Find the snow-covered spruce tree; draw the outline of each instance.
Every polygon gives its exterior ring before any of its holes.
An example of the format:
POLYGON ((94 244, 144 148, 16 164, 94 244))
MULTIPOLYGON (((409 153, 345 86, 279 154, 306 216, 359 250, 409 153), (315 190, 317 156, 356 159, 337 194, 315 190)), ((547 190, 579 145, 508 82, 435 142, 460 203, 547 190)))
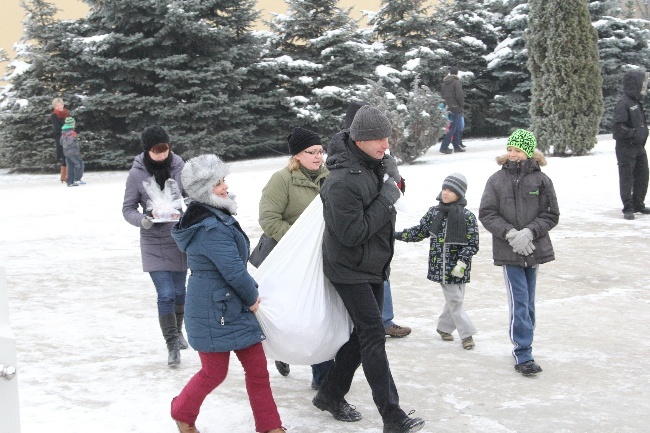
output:
POLYGON ((465 95, 465 130, 471 134, 494 134, 493 127, 486 122, 486 117, 489 117, 489 106, 494 90, 494 79, 487 68, 486 56, 493 52, 501 36, 500 29, 496 26, 500 21, 501 15, 491 11, 489 7, 495 0, 469 0, 463 1, 441 0, 432 19, 431 26, 433 34, 431 40, 431 49, 435 51, 443 50, 449 53, 447 63, 437 71, 437 75, 430 83, 423 79, 423 83, 434 89, 440 89, 444 77, 448 71, 448 66, 456 65, 459 69, 465 95))
MULTIPOLYGON (((384 64, 397 70, 401 70, 407 61, 406 52, 428 45, 427 41, 431 32, 431 19, 429 15, 429 7, 426 0, 381 0, 379 12, 366 14, 375 39, 383 43, 387 52, 384 64)), ((409 80, 404 85, 409 86, 409 80)))
POLYGON ((442 101, 438 94, 432 92, 425 86, 420 84, 419 77, 416 76, 412 82, 411 90, 407 91, 400 87, 396 93, 389 92, 380 82, 368 80, 368 88, 361 98, 384 112, 391 122, 392 128, 392 134, 389 140, 391 153, 400 163, 410 163, 425 154, 431 146, 435 145, 444 132, 447 124, 445 113, 440 110, 439 106, 442 101))
POLYGON ((528 64, 533 83, 531 98, 531 129, 535 133, 540 150, 547 152, 552 150, 554 155, 583 155, 594 147, 600 119, 603 113, 602 82, 598 58, 597 33, 591 24, 586 2, 582 0, 530 0, 529 29, 525 34, 529 57, 528 64))
POLYGON ((650 38, 650 27, 647 21, 636 19, 622 19, 615 16, 620 10, 617 2, 592 1, 589 6, 593 25, 598 33, 598 43, 602 80, 603 78, 602 88, 604 108, 604 113, 600 122, 599 133, 611 132, 611 120, 614 107, 622 93, 622 81, 624 73, 631 69, 650 70, 650 49, 648 45, 650 38))
POLYGON ((152 124, 159 124, 169 130, 174 151, 187 158, 203 153, 216 153, 227 158, 239 157, 256 151, 257 120, 250 110, 259 101, 249 97, 253 92, 246 86, 248 69, 258 59, 260 46, 249 30, 256 17, 253 0, 110 0, 96 1, 86 0, 93 6, 87 22, 92 31, 77 42, 84 48, 79 55, 85 63, 88 79, 83 83, 84 105, 79 110, 86 118, 86 138, 95 146, 89 157, 100 155, 90 163, 96 167, 127 167, 135 154, 141 151, 138 137, 143 128, 152 124))
POLYGON ((0 108, 2 115, 0 130, 0 159, 2 166, 18 171, 46 171, 58 168, 50 118, 52 110, 51 102, 54 97, 63 97, 69 108, 74 108, 75 103, 70 84, 72 75, 69 71, 65 45, 67 29, 74 24, 61 22, 53 18, 58 9, 52 4, 42 0, 28 0, 20 3, 26 14, 21 41, 16 47, 16 55, 11 61, 3 78, 8 84, 0 97, 0 108))
POLYGON ((490 104, 490 117, 486 119, 489 124, 493 125, 498 133, 507 135, 513 130, 519 128, 528 128, 530 123, 529 107, 530 101, 531 77, 526 65, 528 56, 523 37, 523 33, 528 26, 528 2, 524 0, 504 0, 504 5, 509 8, 502 19, 502 31, 505 36, 494 49, 494 51, 486 56, 488 72, 495 78, 493 99, 490 104))
POLYGON ((365 79, 371 77, 375 66, 381 59, 382 53, 381 48, 372 45, 367 36, 368 32, 359 30, 357 21, 350 18, 350 10, 338 8, 336 0, 286 0, 288 8, 285 15, 276 14, 268 24, 276 35, 274 48, 285 56, 277 59, 279 63, 285 63, 279 82, 280 87, 286 94, 287 100, 296 116, 295 122, 312 128, 324 136, 329 136, 341 128, 341 117, 356 87, 365 84, 365 79))

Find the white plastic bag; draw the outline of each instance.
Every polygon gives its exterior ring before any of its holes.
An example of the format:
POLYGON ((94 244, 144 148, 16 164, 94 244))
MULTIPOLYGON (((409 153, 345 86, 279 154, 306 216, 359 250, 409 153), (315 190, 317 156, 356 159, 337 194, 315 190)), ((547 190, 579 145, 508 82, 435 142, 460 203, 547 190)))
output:
POLYGON ((149 197, 147 201, 147 211, 152 211, 153 219, 175 220, 179 219, 183 203, 183 199, 178 185, 174 179, 166 179, 164 189, 161 190, 156 181, 154 175, 146 181, 143 181, 144 188, 149 197))
POLYGON ((349 340, 353 324, 341 299, 330 282, 323 274, 322 243, 324 229, 323 206, 319 196, 317 196, 281 240, 254 274, 254 278, 258 282, 261 301, 256 316, 266 336, 263 345, 267 358, 297 365, 311 365, 333 359, 340 347, 349 340))

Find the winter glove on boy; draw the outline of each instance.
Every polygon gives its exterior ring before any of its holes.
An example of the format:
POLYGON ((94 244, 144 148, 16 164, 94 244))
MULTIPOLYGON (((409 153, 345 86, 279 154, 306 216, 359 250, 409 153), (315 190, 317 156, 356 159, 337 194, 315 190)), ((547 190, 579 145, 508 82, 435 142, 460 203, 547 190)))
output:
POLYGON ((380 190, 379 194, 387 199, 391 204, 395 204, 400 197, 400 191, 397 186, 393 178, 389 177, 383 184, 380 190))
MULTIPOLYGON (((512 248, 514 252, 527 256, 527 255, 531 254, 534 249, 534 245, 532 245, 533 235, 532 231, 528 228, 524 228, 523 230, 517 231, 511 239, 509 239, 509 243, 512 248)), ((511 230, 506 237, 511 234, 511 230)))
POLYGON ((467 265, 463 262, 459 260, 456 265, 451 272, 451 275, 458 278, 462 278, 464 276, 467 265))
POLYGON ((153 226, 154 223, 149 219, 145 217, 141 220, 141 224, 143 228, 148 230, 149 229, 153 226))

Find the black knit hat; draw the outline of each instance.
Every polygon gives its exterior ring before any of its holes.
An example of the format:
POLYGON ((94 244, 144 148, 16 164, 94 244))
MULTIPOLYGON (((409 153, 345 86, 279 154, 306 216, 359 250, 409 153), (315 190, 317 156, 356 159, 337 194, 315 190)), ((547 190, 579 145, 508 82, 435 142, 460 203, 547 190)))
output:
POLYGON ((460 198, 464 198, 467 188, 467 181, 464 175, 457 173, 453 173, 445 178, 442 185, 442 189, 446 188, 451 190, 460 198))
POLYGON ((458 73, 459 71, 457 66, 453 66, 449 67, 449 74, 454 75, 458 75, 458 73))
POLYGON ((320 136, 314 132, 304 128, 299 127, 295 127, 292 132, 287 138, 289 151, 292 155, 296 155, 308 148, 314 145, 323 145, 320 136))
POLYGON ((150 126, 144 129, 141 134, 141 141, 144 151, 147 152, 152 148, 158 144, 165 143, 169 143, 169 137, 166 131, 162 127, 158 125, 153 125, 155 126, 150 126))

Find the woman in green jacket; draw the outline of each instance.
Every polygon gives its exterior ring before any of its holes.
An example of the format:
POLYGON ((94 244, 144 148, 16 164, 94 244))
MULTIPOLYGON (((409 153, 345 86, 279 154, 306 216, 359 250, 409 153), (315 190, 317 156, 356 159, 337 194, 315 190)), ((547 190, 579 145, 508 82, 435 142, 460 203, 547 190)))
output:
MULTIPOLYGON (((262 196, 259 205, 259 223, 265 234, 279 242, 286 233, 312 201, 319 194, 322 183, 329 173, 323 162, 323 148, 321 138, 315 132, 296 126, 287 138, 289 150, 292 155, 286 167, 273 174, 262 192, 262 196)), ((312 389, 318 390, 324 377, 335 361, 331 360, 318 364, 312 365, 313 378, 311 385, 312 389)), ((275 361, 277 369, 284 377, 290 373, 290 365, 280 361, 275 361)))

